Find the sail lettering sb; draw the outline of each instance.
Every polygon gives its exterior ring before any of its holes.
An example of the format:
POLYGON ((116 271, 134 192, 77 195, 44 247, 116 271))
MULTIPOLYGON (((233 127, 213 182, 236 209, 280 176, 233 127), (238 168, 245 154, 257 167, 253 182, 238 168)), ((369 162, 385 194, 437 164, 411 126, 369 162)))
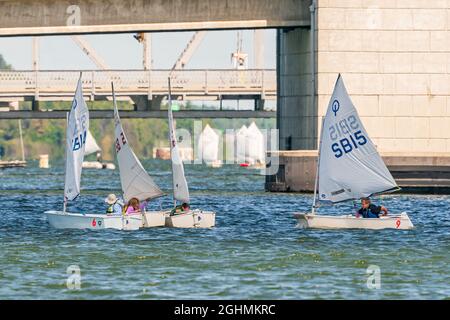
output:
POLYGON ((76 136, 73 140, 72 151, 76 151, 80 149, 84 145, 86 141, 87 132, 85 129, 84 133, 82 133, 78 136, 76 136))
POLYGON ((122 146, 126 144, 126 140, 125 136, 123 132, 121 132, 120 134, 120 138, 122 139, 117 138, 115 144, 116 153, 118 153, 120 151, 122 146))
POLYGON ((351 115, 344 119, 341 120, 329 127, 330 140, 337 141, 331 144, 331 148, 336 158, 339 158, 343 155, 351 152, 361 146, 365 145, 368 141, 360 129, 358 121, 354 115, 351 115))

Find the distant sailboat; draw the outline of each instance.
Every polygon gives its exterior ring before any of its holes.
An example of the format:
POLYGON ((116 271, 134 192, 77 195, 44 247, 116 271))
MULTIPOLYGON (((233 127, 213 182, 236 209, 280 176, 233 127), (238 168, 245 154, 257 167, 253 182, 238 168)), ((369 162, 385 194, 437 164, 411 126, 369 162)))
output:
POLYGON ((65 176, 64 199, 63 211, 57 211, 53 210, 45 212, 50 225, 58 229, 103 229, 108 228, 128 230, 138 230, 142 225, 142 216, 131 217, 119 215, 93 214, 71 213, 67 212, 67 204, 79 197, 81 180, 82 164, 84 158, 87 134, 89 127, 89 112, 83 97, 81 77, 80 76, 72 105, 67 122, 65 165, 65 176))
POLYGON ((245 154, 246 162, 253 168, 259 168, 265 166, 265 152, 266 152, 264 135, 261 131, 257 126, 255 122, 252 122, 250 126, 247 128, 245 138, 246 136, 246 147, 245 154))
MULTIPOLYGON (((22 123, 20 119, 19 118, 18 123, 19 134, 21 153, 21 160, 12 160, 8 161, 0 160, 0 169, 4 168, 25 167, 27 166, 27 163, 25 159, 25 152, 23 139, 22 128, 22 123)), ((18 107, 18 103, 17 105, 17 109, 18 107)))
POLYGON ((265 153, 266 149, 264 136, 260 129, 257 126, 255 122, 252 122, 250 126, 247 127, 244 125, 237 131, 235 136, 236 150, 236 159, 240 166, 244 167, 255 168, 260 168, 265 166, 265 153))
MULTIPOLYGON (((169 131, 169 140, 171 151, 172 172, 173 186, 173 195, 175 206, 177 201, 190 204, 190 197, 187 182, 185 176, 183 163, 178 149, 178 145, 172 111, 172 105, 170 79, 168 79, 169 95, 168 115, 169 131)), ((170 227, 191 228, 207 228, 215 226, 215 212, 209 212, 196 209, 197 210, 190 210, 186 213, 182 213, 174 215, 170 215, 170 210, 166 218, 166 226, 170 227)))
POLYGON ((207 165, 213 167, 219 167, 222 165, 222 161, 219 158, 219 145, 220 139, 218 134, 207 124, 201 133, 198 140, 198 152, 197 157, 203 161, 207 165))
POLYGON ((87 132, 85 151, 85 156, 87 156, 91 154, 101 152, 101 149, 97 143, 89 129, 87 132))
POLYGON ((242 127, 238 130, 237 131, 235 135, 235 154, 237 163, 242 164, 246 164, 248 165, 246 161, 247 138, 247 132, 248 128, 244 125, 242 125, 242 127))
POLYGON ((89 130, 87 132, 85 151, 85 156, 88 156, 92 154, 97 154, 97 160, 95 161, 83 161, 82 167, 84 168, 97 169, 107 169, 114 170, 116 166, 112 163, 102 162, 101 159, 101 149, 97 143, 95 139, 89 130))
POLYGON ((339 75, 324 118, 321 133, 318 160, 318 164, 312 209, 312 213, 294 213, 300 226, 306 228, 346 228, 379 229, 391 228, 396 229, 410 229, 414 226, 406 213, 384 216, 377 218, 358 218, 353 214, 337 216, 323 215, 315 215, 317 201, 321 202, 334 203, 353 200, 374 195, 398 190, 399 188, 370 139, 346 90, 341 76, 339 75))

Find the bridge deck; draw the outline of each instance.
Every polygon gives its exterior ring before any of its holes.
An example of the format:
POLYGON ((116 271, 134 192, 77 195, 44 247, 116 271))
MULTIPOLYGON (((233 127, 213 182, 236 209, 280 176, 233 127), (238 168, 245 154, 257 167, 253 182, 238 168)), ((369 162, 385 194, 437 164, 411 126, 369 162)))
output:
MULTIPOLYGON (((276 111, 232 110, 181 110, 173 113, 175 118, 192 118, 196 119, 207 118, 276 118, 276 111)), ((12 111, 0 112, 0 120, 15 119, 66 119, 67 110, 37 111, 26 111, 12 111)), ((120 111, 120 118, 152 118, 167 119, 167 110, 160 110, 158 111, 120 111)), ((89 114, 91 119, 98 119, 113 118, 113 110, 90 110, 89 114)))
MULTIPOLYGON (((276 73, 275 69, 261 70, 230 70, 151 70, 147 71, 139 70, 134 70, 82 71, 83 92, 93 100, 111 96, 111 82, 113 82, 117 96, 147 96, 150 101, 155 96, 165 96, 168 92, 167 78, 171 76, 172 92, 174 96, 180 96, 184 99, 198 100, 205 99, 258 99, 276 99, 276 73)), ((0 101, 40 100, 71 100, 73 95, 80 72, 76 71, 0 71, 0 101)))
POLYGON ((215 0, 201 1, 195 0, 173 1, 149 0, 112 0, 104 1, 78 0, 74 3, 66 0, 9 0, 0 2, 0 36, 13 36, 55 34, 138 32, 181 30, 198 30, 252 28, 305 27, 310 25, 310 15, 309 8, 312 0, 226 0, 215 0))

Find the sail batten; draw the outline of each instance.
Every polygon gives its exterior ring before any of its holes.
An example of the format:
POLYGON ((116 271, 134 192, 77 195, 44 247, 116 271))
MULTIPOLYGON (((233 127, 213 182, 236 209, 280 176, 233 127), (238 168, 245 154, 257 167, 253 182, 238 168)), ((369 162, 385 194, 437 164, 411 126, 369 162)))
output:
POLYGON ((89 112, 83 97, 82 84, 80 75, 71 108, 67 121, 66 144, 65 180, 64 195, 65 201, 71 201, 78 197, 80 193, 80 186, 82 167, 82 163, 84 158, 87 133, 89 129, 89 112))
POLYGON ((116 155, 119 167, 120 177, 124 200, 128 201, 132 198, 136 198, 141 201, 149 199, 153 199, 164 195, 164 194, 143 167, 141 163, 131 148, 129 144, 122 126, 117 107, 113 88, 113 96, 115 128, 115 147, 116 155))
POLYGON ((347 92, 341 76, 339 75, 322 125, 321 140, 319 153, 318 200, 335 203, 369 196, 386 192, 399 188, 397 184, 378 153, 373 143, 369 137, 347 92))

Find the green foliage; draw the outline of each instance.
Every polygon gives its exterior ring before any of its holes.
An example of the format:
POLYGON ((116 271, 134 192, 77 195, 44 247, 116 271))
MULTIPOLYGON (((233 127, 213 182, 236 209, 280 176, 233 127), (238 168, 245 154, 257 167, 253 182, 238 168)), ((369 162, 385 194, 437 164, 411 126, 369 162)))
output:
POLYGON ((12 66, 6 62, 1 54, 0 55, 0 70, 11 70, 12 68, 12 66))
MULTIPOLYGON (((60 159, 64 157, 65 135, 65 120, 23 120, 22 123, 25 151, 27 159, 38 159, 40 154, 49 154, 51 159, 60 159)), ((168 124, 166 119, 123 119, 122 122, 130 144, 139 158, 151 158, 154 147, 168 146, 168 124)), ((90 119, 90 129, 97 142, 103 151, 103 160, 114 160, 113 146, 114 134, 113 119, 90 119)), ((20 147, 18 124, 18 120, 1 120, 0 125, 0 145, 3 149, 4 159, 19 159, 21 154, 20 147)), ((238 129, 244 124, 248 126, 253 119, 203 119, 202 128, 208 124, 215 129, 223 132, 227 129, 238 129)), ((201 121, 190 119, 178 119, 176 123, 179 129, 183 128, 188 130, 193 137, 194 131, 194 121, 201 121)), ((259 128, 275 128, 275 119, 254 119, 259 128)))

